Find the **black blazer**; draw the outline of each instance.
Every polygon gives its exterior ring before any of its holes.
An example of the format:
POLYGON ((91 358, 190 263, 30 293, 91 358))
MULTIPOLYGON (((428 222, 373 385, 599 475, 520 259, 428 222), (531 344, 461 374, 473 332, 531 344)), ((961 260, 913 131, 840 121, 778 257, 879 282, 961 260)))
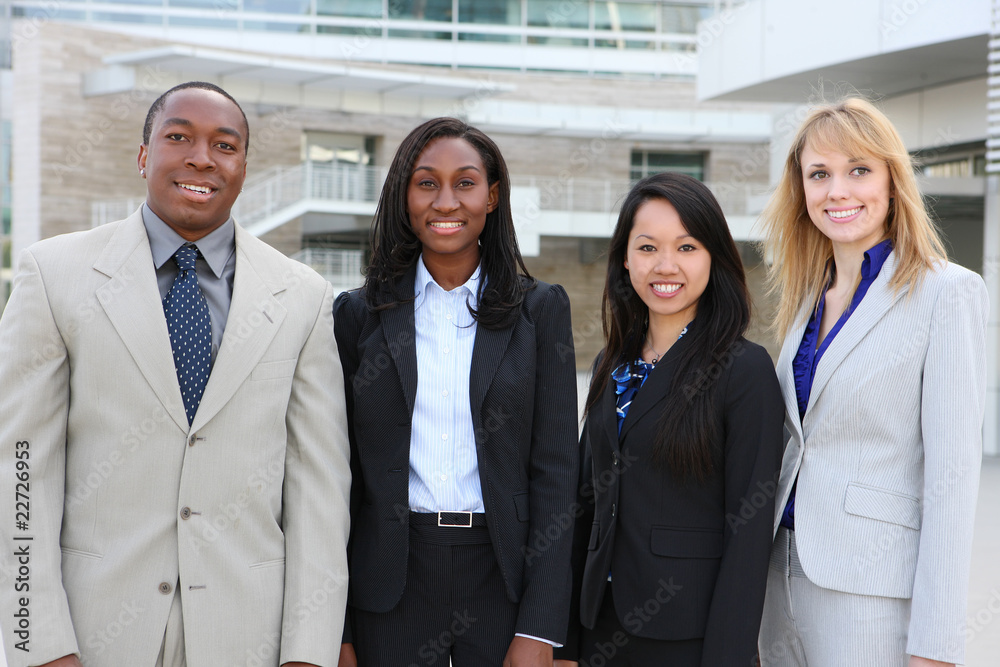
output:
MULTIPOLYGON (((576 371, 568 297, 562 287, 539 282, 526 296, 515 325, 498 330, 477 326, 469 383, 480 479, 490 536, 510 601, 520 602, 516 632, 563 642, 568 622, 571 581, 569 570, 572 522, 554 523, 556 517, 565 516, 575 501, 578 469, 576 371), (539 535, 544 536, 545 548, 534 547, 539 535)), ((378 312, 368 312, 362 289, 340 295, 334 304, 335 332, 345 376, 353 481, 350 549, 350 605, 370 612, 387 612, 397 604, 404 590, 408 557, 408 489, 411 422, 417 384, 414 313, 412 302, 378 312)), ((411 294, 415 270, 411 269, 400 287, 411 294)))
MULTIPOLYGON (((667 409, 684 409, 684 405, 667 405, 665 399, 681 354, 700 333, 694 328, 670 349, 637 393, 618 436, 615 384, 611 379, 599 403, 589 413, 580 444, 583 451, 581 501, 585 509, 579 523, 574 558, 580 623, 593 628, 611 575, 615 609, 622 626, 633 635, 662 640, 704 639, 702 667, 750 665, 756 652, 772 539, 772 520, 777 477, 782 458, 784 406, 772 362, 763 347, 740 339, 728 354, 691 383, 689 391, 716 391, 713 413, 717 426, 715 472, 704 482, 679 483, 667 472, 650 461, 660 416, 667 409)), ((572 627, 565 657, 578 648, 578 626, 572 627)))

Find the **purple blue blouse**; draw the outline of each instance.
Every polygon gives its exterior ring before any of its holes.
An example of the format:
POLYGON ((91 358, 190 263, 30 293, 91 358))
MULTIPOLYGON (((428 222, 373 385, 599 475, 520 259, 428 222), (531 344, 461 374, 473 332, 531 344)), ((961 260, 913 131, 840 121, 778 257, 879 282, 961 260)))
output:
MULTIPOLYGON (((891 239, 886 239, 865 252, 861 270, 861 279, 848 307, 818 346, 817 341, 825 307, 825 289, 821 296, 818 305, 806 326, 800 345, 792 363, 798 410, 800 422, 803 418, 808 404, 817 366, 823 355, 851 315, 856 309, 879 274, 893 248, 891 239)), ((782 514, 780 525, 794 530, 794 513, 795 487, 792 492, 782 514)))

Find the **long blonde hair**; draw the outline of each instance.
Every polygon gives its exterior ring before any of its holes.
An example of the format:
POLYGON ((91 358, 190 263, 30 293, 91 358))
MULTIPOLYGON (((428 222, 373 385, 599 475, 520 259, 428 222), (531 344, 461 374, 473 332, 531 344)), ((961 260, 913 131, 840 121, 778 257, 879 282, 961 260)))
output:
POLYGON ((832 242, 812 223, 807 211, 803 183, 801 155, 807 144, 821 150, 829 149, 854 157, 869 157, 886 162, 890 173, 891 198, 886 221, 887 236, 892 239, 896 258, 896 269, 889 286, 896 290, 917 286, 927 270, 932 269, 937 261, 946 261, 947 255, 938 232, 926 209, 916 181, 912 160, 900 136, 886 116, 867 100, 851 97, 841 102, 814 107, 800 127, 787 156, 783 174, 761 217, 766 237, 765 247, 773 259, 768 276, 769 291, 779 293, 779 305, 773 326, 781 339, 796 325, 805 305, 816 306, 829 280, 833 254, 832 242))

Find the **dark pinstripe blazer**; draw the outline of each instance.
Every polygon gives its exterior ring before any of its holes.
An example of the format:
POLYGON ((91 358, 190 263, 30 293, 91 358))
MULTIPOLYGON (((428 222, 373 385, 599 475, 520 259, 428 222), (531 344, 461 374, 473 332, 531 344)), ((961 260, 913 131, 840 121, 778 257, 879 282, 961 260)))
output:
MULTIPOLYGON (((539 282, 526 296, 516 324, 500 330, 477 326, 469 382, 480 479, 491 539, 510 601, 520 602, 516 632, 562 642, 566 630, 571 584, 568 566, 572 523, 567 517, 575 500, 578 463, 576 379, 569 301, 562 287, 539 282)), ((345 375, 353 476, 350 560, 350 605, 370 612, 387 612, 397 604, 405 587, 408 552, 408 494, 410 430, 418 377, 413 303, 373 313, 368 311, 362 289, 339 295, 334 307, 335 331, 345 375)), ((415 274, 412 268, 400 286, 411 294, 415 274)))

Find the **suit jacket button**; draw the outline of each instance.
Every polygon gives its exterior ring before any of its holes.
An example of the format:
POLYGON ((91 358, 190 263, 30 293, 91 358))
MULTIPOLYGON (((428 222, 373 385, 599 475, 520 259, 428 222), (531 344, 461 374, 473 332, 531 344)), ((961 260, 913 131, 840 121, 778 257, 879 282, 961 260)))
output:
POLYGON ((190 519, 191 513, 190 508, 185 506, 181 509, 180 513, 180 517, 184 520, 190 519))
POLYGON ((615 467, 621 466, 620 465, 620 460, 619 456, 617 452, 613 452, 612 455, 612 462, 615 467))
POLYGON ((193 434, 189 437, 188 442, 188 446, 194 446, 194 445, 196 441, 196 436, 193 434))
POLYGON ((613 519, 616 515, 616 505, 614 502, 611 507, 611 516, 613 519))
POLYGON ((161 582, 158 587, 159 593, 166 595, 171 593, 173 589, 170 583, 166 582, 161 582))

